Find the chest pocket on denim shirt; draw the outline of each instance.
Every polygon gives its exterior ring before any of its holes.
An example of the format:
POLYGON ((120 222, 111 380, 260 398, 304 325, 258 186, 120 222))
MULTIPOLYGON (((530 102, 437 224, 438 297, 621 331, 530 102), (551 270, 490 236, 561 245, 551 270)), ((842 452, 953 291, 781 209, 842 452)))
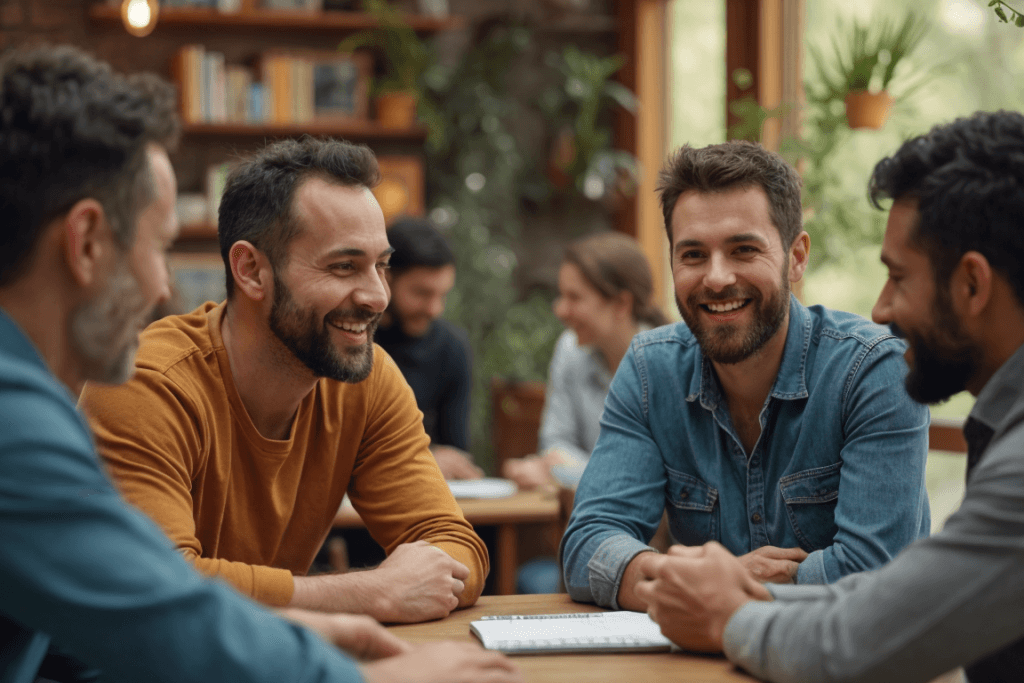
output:
POLYGON ((779 481, 779 485, 789 518, 801 547, 807 551, 822 549, 832 545, 834 537, 838 530, 834 517, 839 493, 841 462, 832 465, 807 470, 782 477, 779 481))
POLYGON ((690 546, 703 544, 708 541, 717 539, 718 529, 717 517, 718 513, 718 491, 697 478, 690 475, 666 468, 667 478, 666 488, 667 504, 666 509, 669 520, 669 527, 673 538, 679 543, 690 546))

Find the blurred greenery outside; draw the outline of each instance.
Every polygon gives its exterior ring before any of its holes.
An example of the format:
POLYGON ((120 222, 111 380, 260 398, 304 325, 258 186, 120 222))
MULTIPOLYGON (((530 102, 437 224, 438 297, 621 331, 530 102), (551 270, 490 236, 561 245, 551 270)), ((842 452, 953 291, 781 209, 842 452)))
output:
MULTIPOLYGON (((820 243, 812 244, 812 260, 803 284, 803 302, 856 312, 867 317, 887 275, 879 259, 885 214, 869 207, 866 188, 874 164, 909 137, 926 131, 933 125, 983 109, 1024 109, 1024 94, 1016 77, 1024 70, 1024 32, 998 21, 985 0, 902 0, 897 12, 918 11, 931 25, 920 47, 897 68, 892 90, 897 101, 882 131, 852 131, 844 126, 835 132, 838 141, 830 165, 836 181, 827 191, 828 211, 846 212, 847 226, 841 219, 814 230, 820 243), (900 98, 902 85, 927 75, 928 83, 900 98)), ((671 39, 670 147, 675 148, 685 143, 700 146, 725 140, 724 2, 700 0, 673 0, 671 39)), ((870 0, 852 4, 843 0, 807 0, 804 57, 804 82, 815 88, 817 73, 808 48, 814 46, 827 55, 839 19, 866 21, 892 10, 895 3, 870 0)), ((937 529, 962 498, 964 457, 933 452, 930 456, 927 477, 933 513, 933 529, 937 529)), ((965 393, 931 410, 936 417, 963 417, 969 412, 974 399, 965 393)))
POLYGON ((531 280, 518 270, 525 223, 550 212, 587 215, 577 209, 609 201, 618 193, 631 191, 635 164, 631 156, 612 149, 611 114, 617 106, 634 107, 633 94, 612 80, 624 60, 587 53, 570 44, 559 51, 540 49, 531 28, 504 18, 477 25, 465 53, 453 64, 436 63, 423 74, 420 114, 432 129, 427 145, 427 177, 430 218, 447 234, 456 256, 457 282, 447 301, 445 317, 467 329, 473 354, 474 382, 470 421, 472 450, 479 464, 489 470, 492 458, 490 379, 544 381, 555 342, 563 328, 552 312, 553 288, 544 286, 522 287, 531 280))

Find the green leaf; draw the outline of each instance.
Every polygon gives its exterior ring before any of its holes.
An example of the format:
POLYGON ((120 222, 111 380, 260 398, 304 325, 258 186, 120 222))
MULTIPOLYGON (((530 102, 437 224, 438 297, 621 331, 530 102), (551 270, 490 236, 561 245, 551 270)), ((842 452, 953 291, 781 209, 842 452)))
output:
POLYGON ((997 15, 1001 22, 1006 23, 1008 22, 1008 20, 1005 12, 1001 6, 997 6, 994 11, 996 15, 997 15))

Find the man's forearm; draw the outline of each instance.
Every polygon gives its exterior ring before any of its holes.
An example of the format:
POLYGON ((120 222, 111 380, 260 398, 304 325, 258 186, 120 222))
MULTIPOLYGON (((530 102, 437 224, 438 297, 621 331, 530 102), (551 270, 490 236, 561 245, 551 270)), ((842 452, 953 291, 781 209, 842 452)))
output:
POLYGON ((656 556, 654 552, 646 551, 638 554, 629 563, 624 571, 617 597, 617 601, 620 609, 643 612, 647 610, 647 603, 636 595, 635 589, 638 583, 646 577, 644 566, 651 558, 656 556))
POLYGON ((294 577, 294 591, 288 607, 325 612, 342 612, 354 614, 365 614, 380 620, 380 616, 388 611, 388 606, 386 591, 382 591, 374 570, 308 577, 294 577))

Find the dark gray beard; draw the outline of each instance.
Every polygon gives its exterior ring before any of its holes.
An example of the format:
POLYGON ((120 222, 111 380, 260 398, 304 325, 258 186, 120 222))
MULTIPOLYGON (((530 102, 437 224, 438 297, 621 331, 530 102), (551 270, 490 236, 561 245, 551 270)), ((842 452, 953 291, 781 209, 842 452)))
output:
POLYGON ((704 355, 714 362, 725 364, 735 364, 743 361, 755 354, 776 334, 785 318, 789 305, 789 281, 784 279, 782 288, 776 292, 766 301, 758 290, 752 289, 747 293, 737 287, 730 287, 719 294, 713 295, 703 292, 700 297, 696 292, 688 297, 686 306, 676 297, 677 307, 684 321, 698 342, 704 355), (752 299, 748 305, 754 307, 754 319, 744 335, 735 325, 719 325, 713 330, 709 330, 701 323, 698 300, 728 300, 737 298, 752 299))
POLYGON ((72 344, 83 363, 82 373, 83 379, 110 384, 119 384, 128 380, 134 373, 134 360, 138 345, 138 330, 151 314, 153 307, 146 302, 139 289, 138 283, 129 266, 127 257, 123 257, 118 264, 106 289, 95 298, 78 306, 71 314, 70 323, 72 344))
POLYGON ((373 368, 373 338, 380 316, 366 311, 353 311, 329 317, 368 323, 366 343, 358 347, 339 351, 331 341, 327 320, 321 321, 312 309, 303 310, 299 308, 289 290, 275 273, 274 278, 274 296, 269 323, 271 330, 287 349, 317 377, 323 377, 347 383, 357 383, 366 380, 373 368))

